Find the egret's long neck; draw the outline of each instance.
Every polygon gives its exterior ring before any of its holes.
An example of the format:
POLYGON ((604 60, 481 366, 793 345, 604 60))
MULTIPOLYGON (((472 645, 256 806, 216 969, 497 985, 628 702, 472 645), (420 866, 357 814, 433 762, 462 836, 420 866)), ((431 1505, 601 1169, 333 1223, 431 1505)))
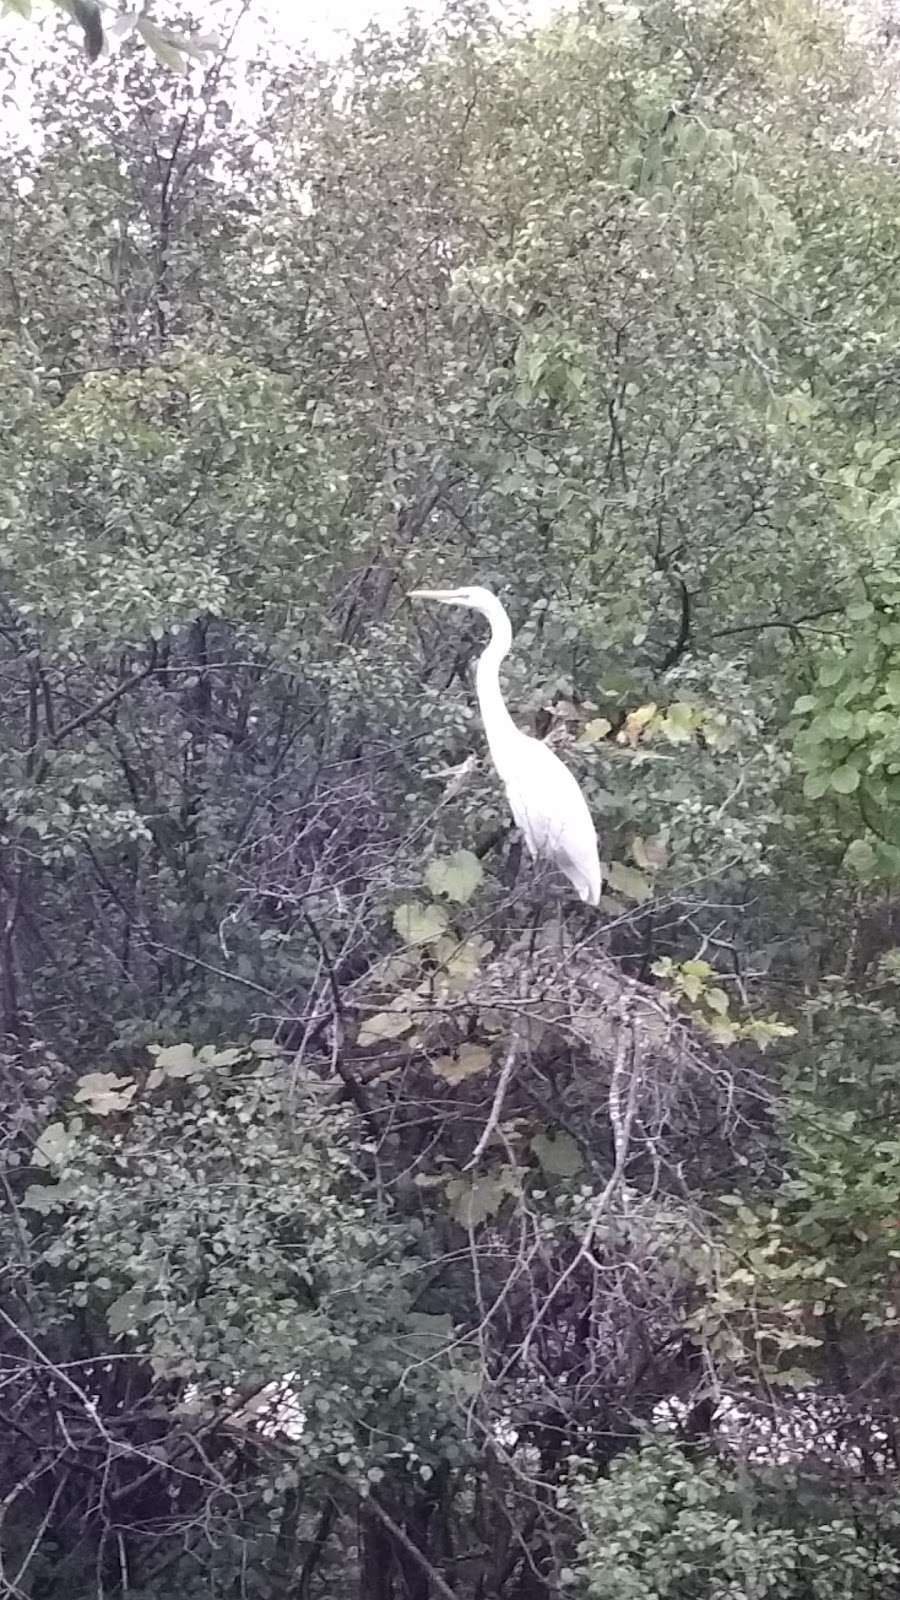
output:
POLYGON ((502 773, 505 753, 509 747, 510 737, 519 733, 508 711, 502 696, 499 677, 500 664, 509 652, 512 642, 511 625, 503 607, 496 601, 496 607, 485 613, 491 625, 491 640, 479 658, 476 669, 476 689, 483 723, 494 763, 502 773))

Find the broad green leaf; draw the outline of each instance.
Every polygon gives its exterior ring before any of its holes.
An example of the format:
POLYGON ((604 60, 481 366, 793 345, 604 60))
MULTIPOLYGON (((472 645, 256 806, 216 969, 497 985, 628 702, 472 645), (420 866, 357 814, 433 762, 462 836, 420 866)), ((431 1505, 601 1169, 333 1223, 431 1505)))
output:
POLYGON ((834 792, 844 795, 848 795, 854 792, 859 787, 860 775, 857 769, 846 765, 838 768, 830 774, 830 787, 834 792))
POLYGON ((413 1020, 408 1014, 398 1010, 377 1013, 365 1020, 359 1030, 357 1041, 360 1046, 367 1047, 382 1042, 401 1037, 413 1028, 413 1020))
POLYGON ((826 658, 819 669, 818 680, 821 687, 833 687, 842 679, 847 663, 846 655, 833 655, 826 658))
POLYGON ((712 1018, 703 1020, 704 1031, 717 1043, 727 1047, 734 1043, 740 1035, 740 1025, 735 1021, 715 1016, 712 1018))
POLYGON ((415 946, 428 943, 439 938, 447 929, 447 915, 440 906, 433 904, 427 905, 417 901, 402 904, 396 908, 393 918, 393 926, 398 935, 405 944, 415 946))
POLYGON ((71 1134, 63 1123, 50 1123, 43 1131, 36 1142, 33 1155, 35 1164, 45 1167, 62 1164, 72 1151, 75 1141, 71 1134))
POLYGON ((32 1184, 27 1187, 21 1201, 22 1205, 43 1214, 48 1214, 63 1207, 77 1191, 77 1183, 66 1178, 52 1184, 32 1184))
POLYGON ((812 800, 820 799, 828 790, 830 785, 830 774, 818 771, 808 774, 804 780, 803 791, 805 798, 812 800))
POLYGON ((499 1211, 508 1195, 518 1191, 518 1182, 514 1173, 508 1168, 502 1168, 492 1173, 479 1177, 460 1176, 449 1181, 445 1191, 450 1204, 449 1209, 452 1218, 465 1228, 475 1228, 499 1211))
POLYGON ((692 1002, 698 1001, 704 991, 705 984, 702 978, 694 974, 685 973, 680 978, 679 987, 684 996, 692 1002))
POLYGON ((471 851, 461 849, 447 856, 436 859, 429 864, 425 876, 426 885, 434 895, 444 895, 452 901, 462 904, 468 902, 483 878, 483 869, 479 860, 471 851))
POLYGON ((145 1300, 143 1290, 138 1287, 131 1287, 118 1296, 107 1308, 106 1317, 108 1331, 114 1339, 133 1330, 142 1322, 145 1309, 145 1300))
POLYGON ((538 1134, 531 1141, 531 1148, 544 1172, 551 1175, 565 1177, 573 1177, 584 1168, 584 1159, 582 1153, 573 1137, 564 1130, 553 1133, 538 1134))
POLYGON ((722 1017, 726 1017, 728 1013, 730 1004, 727 992, 720 987, 716 986, 704 990, 703 997, 705 1004, 714 1012, 722 1017))
POLYGON ((137 1085, 134 1079, 110 1073, 89 1073, 77 1079, 78 1087, 74 1097, 77 1102, 83 1103, 93 1115, 104 1116, 128 1109, 137 1091, 137 1085))
POLYGON ((151 50, 160 62, 179 74, 185 74, 187 70, 187 62, 183 44, 171 35, 165 32, 148 18, 140 17, 136 24, 137 29, 151 50))
POLYGON ((203 1046, 198 1053, 198 1060, 204 1065, 218 1067, 235 1065, 243 1059, 245 1052, 237 1047, 228 1047, 219 1051, 212 1046, 203 1046))
POLYGON ((638 870, 619 862, 614 862, 609 865, 608 878, 610 886, 616 891, 640 903, 650 899, 653 893, 652 886, 644 874, 638 870))
POLYGON ((856 839, 848 846, 843 859, 843 866, 857 876, 864 882, 870 882, 877 872, 877 859, 875 851, 871 843, 863 839, 856 839))
POLYGON ((762 1018, 754 1020, 742 1026, 742 1033, 754 1041, 761 1050, 765 1050, 771 1042, 777 1039, 795 1036, 797 1030, 793 1026, 785 1024, 774 1018, 762 1018))
POLYGON ((713 975, 714 970, 710 963, 700 958, 692 958, 683 962, 681 966, 682 973, 705 980, 713 975))
POLYGON ((457 1353, 453 1361, 447 1381, 451 1392, 458 1400, 467 1401, 477 1397, 481 1392, 488 1377, 480 1361, 472 1360, 463 1366, 457 1353))
POLYGON ((459 1048, 455 1056, 444 1055, 435 1059, 431 1064, 433 1071, 450 1083, 457 1083, 488 1070, 491 1064, 491 1052, 484 1047, 473 1043, 464 1043, 459 1048))
POLYGON ((454 1333, 453 1320, 449 1313, 433 1314, 421 1312, 410 1312, 406 1319, 410 1331, 404 1342, 406 1346, 424 1355, 434 1354, 443 1349, 452 1341, 454 1333))
POLYGON ((174 1079, 187 1078, 203 1074, 208 1064, 195 1053, 193 1046, 187 1043, 153 1050, 156 1066, 166 1077, 174 1079))

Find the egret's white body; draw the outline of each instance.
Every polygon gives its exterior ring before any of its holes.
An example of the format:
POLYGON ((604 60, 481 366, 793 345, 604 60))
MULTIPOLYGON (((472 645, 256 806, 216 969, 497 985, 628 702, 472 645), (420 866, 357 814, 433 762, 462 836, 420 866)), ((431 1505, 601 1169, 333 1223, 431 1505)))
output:
POLYGON ((491 639, 477 662, 476 686, 481 714, 493 763, 504 785, 512 814, 524 837, 531 859, 542 858, 554 862, 574 887, 583 902, 598 905, 602 883, 596 832, 586 801, 575 777, 548 746, 517 728, 506 707, 500 686, 499 667, 512 645, 512 629, 506 612, 497 597, 484 587, 474 586, 448 590, 412 590, 411 597, 475 609, 491 623, 491 639))

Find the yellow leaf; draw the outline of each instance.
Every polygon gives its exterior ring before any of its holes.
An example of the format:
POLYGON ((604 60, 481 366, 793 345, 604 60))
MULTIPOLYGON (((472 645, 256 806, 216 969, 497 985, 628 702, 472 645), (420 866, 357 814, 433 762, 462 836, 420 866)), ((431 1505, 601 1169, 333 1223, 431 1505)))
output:
POLYGON ((685 702, 675 702, 670 705, 666 714, 661 723, 661 728, 669 743, 680 744, 688 742, 693 738, 698 722, 698 714, 694 707, 685 702))
POLYGON ((597 717, 586 723, 578 738, 577 743, 581 745, 587 745, 596 744, 607 736, 611 730, 612 726, 611 722, 605 717, 597 717))
POLYGON ((654 702, 636 709, 628 714, 623 727, 617 736, 618 743, 629 744, 633 747, 638 743, 644 731, 648 729, 657 713, 657 706, 654 702))

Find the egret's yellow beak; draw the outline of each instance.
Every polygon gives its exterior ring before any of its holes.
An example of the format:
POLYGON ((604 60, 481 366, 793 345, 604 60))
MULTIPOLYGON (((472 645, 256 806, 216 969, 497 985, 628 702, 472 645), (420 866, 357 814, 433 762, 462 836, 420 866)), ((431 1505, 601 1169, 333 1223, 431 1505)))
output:
POLYGON ((429 600, 445 603, 455 603, 458 599, 458 591, 452 590, 422 590, 409 591, 408 598, 413 598, 429 600))

